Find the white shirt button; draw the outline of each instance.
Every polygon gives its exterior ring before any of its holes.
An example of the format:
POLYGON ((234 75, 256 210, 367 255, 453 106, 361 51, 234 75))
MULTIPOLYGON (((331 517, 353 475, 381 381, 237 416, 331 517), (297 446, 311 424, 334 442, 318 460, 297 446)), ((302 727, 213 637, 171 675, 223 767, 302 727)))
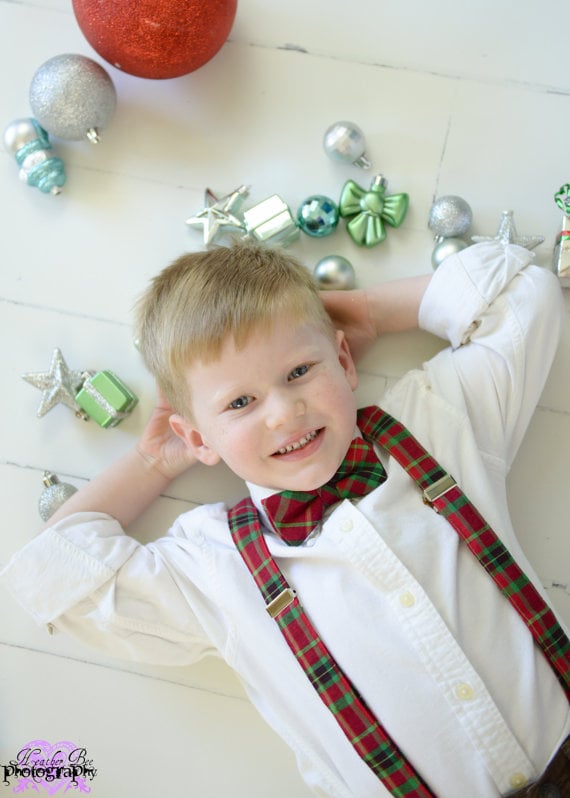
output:
POLYGON ((399 595, 399 600, 401 605, 406 608, 412 607, 415 603, 415 597, 410 591, 406 591, 399 595))
POLYGON ((348 519, 345 519, 340 522, 340 530, 343 532, 348 532, 352 530, 354 525, 352 520, 348 519))
POLYGON ((521 773, 514 773, 510 779, 510 783, 511 787, 515 789, 519 789, 523 787, 528 783, 528 779, 521 773))
POLYGON ((455 687, 454 691, 457 698, 463 701, 468 701, 472 700, 475 696, 475 692, 473 688, 470 684, 466 683, 458 683, 455 687))

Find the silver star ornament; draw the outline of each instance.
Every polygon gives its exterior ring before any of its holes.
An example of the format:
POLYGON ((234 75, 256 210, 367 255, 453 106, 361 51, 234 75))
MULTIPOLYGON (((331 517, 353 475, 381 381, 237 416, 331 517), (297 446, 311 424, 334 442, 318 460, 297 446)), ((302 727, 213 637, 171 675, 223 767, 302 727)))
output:
POLYGON ((185 221, 189 226, 203 228, 204 245, 210 245, 219 234, 227 228, 239 230, 245 230, 244 222, 236 214, 249 192, 249 186, 242 185, 231 193, 220 198, 216 197, 208 187, 205 192, 205 207, 195 215, 185 221))
POLYGON ((471 236, 472 241, 476 243, 486 241, 491 241, 495 240, 500 242, 505 246, 508 244, 515 244, 523 247, 529 250, 534 248, 540 244, 545 240, 543 236, 537 236, 519 235, 516 229, 513 217, 515 213, 511 210, 502 212, 501 219, 495 236, 471 236))
POLYGON ((42 391, 42 398, 36 414, 40 419, 57 404, 63 404, 75 411, 80 411, 79 405, 75 402, 75 397, 83 381, 83 372, 69 369, 60 350, 56 348, 53 353, 49 371, 28 373, 21 375, 24 380, 42 391))

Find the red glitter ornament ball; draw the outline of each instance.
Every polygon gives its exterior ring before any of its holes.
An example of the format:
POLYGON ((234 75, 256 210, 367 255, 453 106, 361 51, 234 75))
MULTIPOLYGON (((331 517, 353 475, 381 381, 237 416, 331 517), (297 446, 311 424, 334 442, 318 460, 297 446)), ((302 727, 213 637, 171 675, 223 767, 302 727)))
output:
POLYGON ((201 67, 217 53, 228 37, 236 14, 237 0, 73 0, 73 8, 79 26, 85 37, 100 56, 120 70, 139 77, 158 79, 172 78, 187 74, 201 67))

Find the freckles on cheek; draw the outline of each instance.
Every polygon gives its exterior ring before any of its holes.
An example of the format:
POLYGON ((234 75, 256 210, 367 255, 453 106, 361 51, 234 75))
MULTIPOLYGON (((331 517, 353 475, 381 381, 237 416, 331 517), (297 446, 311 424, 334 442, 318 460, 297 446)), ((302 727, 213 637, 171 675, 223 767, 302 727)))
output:
POLYGON ((222 425, 215 430, 214 441, 218 452, 227 463, 240 457, 240 452, 244 449, 244 445, 240 435, 236 434, 236 431, 224 425, 222 425))
POLYGON ((219 448, 223 448, 227 445, 228 437, 227 430, 223 427, 218 427, 214 432, 216 433, 211 436, 212 441, 215 441, 215 445, 219 448))
POLYGON ((321 394, 324 400, 329 406, 338 408, 350 406, 356 402, 353 390, 347 382, 329 389, 321 394))

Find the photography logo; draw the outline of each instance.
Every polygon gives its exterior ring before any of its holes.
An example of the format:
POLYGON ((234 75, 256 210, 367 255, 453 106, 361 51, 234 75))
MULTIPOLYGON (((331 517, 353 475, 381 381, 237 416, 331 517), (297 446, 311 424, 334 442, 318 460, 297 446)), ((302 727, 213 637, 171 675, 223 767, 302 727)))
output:
POLYGON ((91 793, 91 788, 88 782, 92 782, 97 773, 92 760, 87 758, 87 750, 69 741, 61 741, 53 744, 43 740, 34 740, 22 746, 15 757, 9 763, 0 765, 2 772, 2 784, 11 788, 12 793, 21 793, 30 790, 36 793, 43 792, 48 795, 63 794, 69 791, 91 793))

